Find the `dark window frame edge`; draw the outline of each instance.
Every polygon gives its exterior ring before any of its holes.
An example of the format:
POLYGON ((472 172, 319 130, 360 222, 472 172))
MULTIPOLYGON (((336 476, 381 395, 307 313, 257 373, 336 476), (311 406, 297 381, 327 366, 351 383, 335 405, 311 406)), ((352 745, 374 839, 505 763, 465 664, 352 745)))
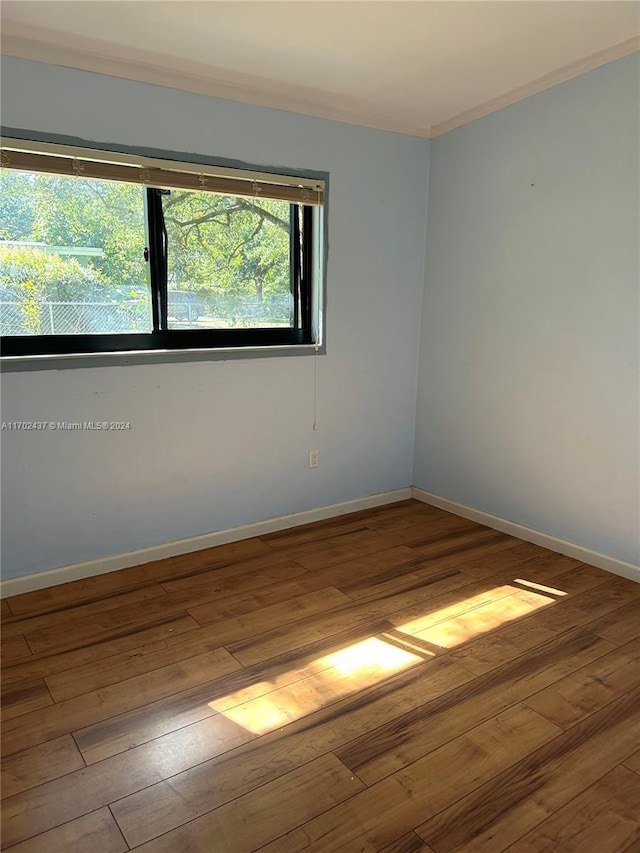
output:
MULTIPOLYGON (((269 173, 318 179, 324 181, 324 204, 315 220, 313 243, 322 250, 314 262, 311 297, 312 311, 310 333, 316 338, 315 342, 297 342, 254 345, 249 341, 231 345, 173 348, 110 350, 37 354, 0 354, 0 372, 6 373, 20 370, 63 369, 62 363, 67 362, 64 367, 79 367, 78 361, 84 361, 83 367, 122 363, 140 363, 150 361, 174 362, 187 361, 230 360, 234 358, 277 357, 288 355, 326 354, 325 332, 327 267, 329 246, 328 225, 329 193, 330 176, 328 172, 249 163, 245 161, 170 150, 92 141, 78 137, 0 126, 0 135, 9 139, 66 145, 116 153, 129 154, 197 164, 258 171, 269 173)), ((245 329, 236 331, 244 333, 275 331, 272 329, 245 329)), ((221 330, 204 330, 208 335, 221 330)))
POLYGON ((233 361, 250 359, 294 357, 323 356, 327 353, 325 344, 293 344, 280 346, 244 347, 207 349, 147 350, 31 356, 9 356, 0 358, 0 375, 7 375, 13 373, 89 368, 90 369, 114 367, 190 363, 203 363, 219 361, 233 361))

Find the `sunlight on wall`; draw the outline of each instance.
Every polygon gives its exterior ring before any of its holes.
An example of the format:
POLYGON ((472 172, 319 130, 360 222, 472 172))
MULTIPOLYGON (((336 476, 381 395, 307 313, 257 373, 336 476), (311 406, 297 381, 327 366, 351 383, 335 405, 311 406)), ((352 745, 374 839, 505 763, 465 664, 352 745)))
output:
POLYGON ((395 630, 366 639, 315 660, 295 670, 289 670, 271 680, 258 682, 210 702, 209 706, 258 736, 282 727, 346 696, 371 686, 394 674, 436 656, 437 648, 448 649, 553 603, 556 597, 566 595, 563 591, 521 579, 513 581, 531 589, 506 584, 466 598, 412 620, 398 624, 395 630))

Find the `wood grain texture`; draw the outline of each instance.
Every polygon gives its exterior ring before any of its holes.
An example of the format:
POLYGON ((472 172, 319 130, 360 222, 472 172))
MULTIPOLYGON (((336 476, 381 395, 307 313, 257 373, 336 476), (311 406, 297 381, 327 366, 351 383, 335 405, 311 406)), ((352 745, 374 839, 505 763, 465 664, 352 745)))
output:
POLYGON ((269 570, 270 576, 269 580, 255 576, 243 576, 227 583, 223 592, 217 585, 196 586, 180 592, 171 594, 166 593, 143 602, 136 602, 94 614, 75 618, 71 624, 67 623, 41 628, 25 635, 33 653, 70 648, 91 640, 106 639, 116 629, 138 624, 147 624, 155 620, 183 614, 190 607, 234 593, 239 589, 256 589, 271 582, 271 578, 284 579, 306 573, 300 566, 288 563, 269 570))
POLYGON ((289 602, 292 598, 316 591, 331 586, 331 580, 318 573, 305 573, 288 580, 270 582, 265 586, 232 593, 224 596, 220 596, 189 608, 189 613, 197 611, 198 623, 204 626, 224 619, 237 617, 276 604, 289 602))
MULTIPOLYGON (((442 811, 415 831, 438 851, 485 851, 504 850, 620 763, 640 740, 640 692, 636 691, 609 705, 564 732, 551 742, 531 752, 513 766, 442 811)), ((594 835, 592 849, 598 849, 601 839, 594 835)))
MULTIPOLYGON (((240 616, 218 621, 215 628, 215 634, 223 645, 227 646, 240 641, 269 631, 274 624, 281 626, 307 619, 311 616, 351 603, 349 597, 331 586, 300 596, 295 596, 283 602, 240 616)), ((191 615, 199 622, 210 623, 208 618, 202 619, 201 608, 197 607, 190 610, 191 615)))
POLYGON ((640 842, 640 777, 619 765, 584 791, 516 843, 512 848, 520 853, 554 853, 561 850, 565 853, 580 853, 590 848, 591 839, 598 838, 598 853, 613 853, 617 851, 630 849, 640 842))
POLYGON ((5 721, 2 732, 3 754, 10 754, 83 727, 94 721, 106 719, 164 696, 169 696, 194 685, 205 683, 217 674, 232 671, 240 666, 225 649, 218 649, 175 664, 171 664, 142 675, 123 680, 116 684, 57 703, 48 709, 42 709, 5 721))
MULTIPOLYGON (((479 635, 452 651, 452 656, 467 668, 477 674, 482 674, 539 646, 551 639, 571 629, 584 625, 594 634, 591 627, 602 622, 593 623, 593 619, 601 612, 614 608, 607 618, 613 618, 618 613, 619 591, 603 592, 603 599, 593 604, 593 591, 583 590, 581 585, 576 584, 574 593, 565 592, 562 598, 555 599, 561 606, 552 611, 546 609, 546 605, 533 611, 529 617, 499 626, 493 630, 479 635)), ((567 574, 558 576, 548 575, 544 587, 554 589, 567 574)), ((625 592, 634 597, 634 588, 627 588, 625 592)), ((515 580, 510 586, 518 587, 515 580)), ((568 585, 562 583, 563 590, 568 585)))
POLYGON ((412 832, 403 836, 383 849, 380 853, 435 853, 419 836, 412 832))
POLYGON ((24 636, 21 634, 10 636, 3 629, 2 634, 1 649, 1 656, 3 665, 29 657, 32 653, 30 648, 24 636))
POLYGON ((269 853, 424 853, 576 850, 603 853, 639 850, 640 710, 640 585, 418 502, 406 501, 18 596, 3 602, 3 846, 19 853, 54 851, 237 851, 269 853))
POLYGON ((181 592, 197 587, 212 587, 221 598, 231 590, 241 591, 244 587, 255 588, 289 577, 301 575, 300 567, 285 554, 275 552, 271 549, 267 549, 254 556, 220 565, 208 566, 175 579, 165 579, 161 582, 162 588, 169 592, 181 592))
POLYGON ((104 808, 53 829, 40 835, 33 837, 10 848, 13 853, 67 853, 72 850, 76 853, 90 853, 95 850, 104 853, 126 853, 128 846, 108 809, 104 808))
POLYGON ((216 758, 185 771, 164 782, 123 799, 113 807, 118 820, 127 824, 153 826, 153 832, 159 834, 186 820, 187 810, 191 808, 204 812, 230 801, 241 795, 294 769, 354 738, 373 720, 389 720, 399 712, 441 695, 468 679, 468 674, 444 660, 439 659, 416 670, 409 670, 385 682, 346 698, 330 707, 316 712, 289 725, 284 736, 278 729, 216 758))
MULTIPOLYGON (((334 805, 350 798, 364 787, 330 752, 303 767, 289 773, 270 783, 202 816, 195 816, 187 823, 141 846, 140 851, 151 853, 173 853, 177 850, 188 850, 209 853, 214 849, 226 853, 243 853, 257 849, 292 828, 304 823, 334 805)), ((137 824, 124 832, 131 847, 138 845, 138 840, 148 829, 143 825, 137 824)))
POLYGON ((521 702, 536 690, 537 685, 552 683, 565 673, 585 662, 604 655, 610 647, 603 641, 579 631, 550 643, 528 656, 517 660, 458 687, 443 696, 396 717, 384 725, 374 727, 342 748, 335 750, 338 757, 367 783, 371 784, 410 764, 421 756, 467 730, 521 702))
POLYGON ((65 735, 3 759, 1 778, 2 798, 9 797, 35 787, 84 767, 85 763, 71 735, 65 735))
POLYGON ((305 596, 296 597, 280 605, 274 605, 247 615, 220 622, 213 627, 201 628, 186 634, 136 648, 121 654, 108 657, 99 663, 95 662, 45 678, 49 689, 57 702, 147 672, 159 669, 170 664, 191 659, 201 654, 214 651, 224 645, 262 632, 275 622, 284 624, 306 618, 311 615, 349 602, 349 598, 331 587, 305 596))
MULTIPOLYGON (((488 577, 507 577, 510 581, 514 576, 514 570, 526 563, 527 575, 535 580, 534 573, 539 577, 544 577, 547 563, 551 560, 555 563, 559 560, 569 559, 530 543, 520 542, 515 542, 511 548, 487 555, 478 555, 471 553, 465 555, 465 572, 479 580, 488 577)), ((576 564, 574 560, 566 568, 570 568, 576 564)))
POLYGON ((590 663, 530 697, 526 704, 564 728, 571 726, 640 684, 640 641, 635 640, 590 663))
POLYGON ((387 778, 367 788, 345 803, 331 809, 288 835, 297 850, 336 851, 359 850, 374 853, 414 827, 427 813, 436 814, 463 795, 509 767, 536 745, 547 742, 556 736, 560 729, 535 713, 519 707, 514 707, 456 738, 387 778))
POLYGON ((626 606, 615 611, 593 622, 590 626, 590 631, 618 645, 622 645, 640 637, 640 599, 636 599, 626 606))
POLYGON ((639 750, 627 758, 624 762, 624 766, 636 772, 636 773, 640 773, 640 750, 639 750))
POLYGON ((219 714, 113 757, 3 800, 3 839, 6 844, 12 844, 76 818, 150 786, 162 779, 168 779, 188 768, 252 739, 253 735, 219 714))
POLYGON ((9 720, 23 715, 29 712, 52 705, 54 701, 43 679, 36 679, 2 693, 2 716, 5 723, 9 720))
POLYGON ((269 547, 259 539, 253 538, 144 564, 140 566, 111 572, 16 596, 10 597, 8 602, 14 616, 26 616, 39 614, 104 599, 155 581, 171 580, 226 565, 270 552, 269 547))
MULTIPOLYGON (((332 663, 331 654, 319 659, 315 653, 306 653, 299 657, 287 659, 286 665, 276 662, 269 662, 233 672, 199 686, 74 732, 74 736, 87 762, 92 763, 217 713, 216 709, 238 705, 248 698, 274 695, 308 675, 328 670, 332 663)), ((347 693, 344 699, 333 696, 334 709, 327 712, 330 716, 344 714, 345 702, 366 700, 369 704, 393 690, 395 698, 389 706, 394 712, 406 702, 420 702, 470 679, 468 672, 443 658, 442 664, 436 660, 426 670, 424 665, 418 665, 381 679, 370 688, 347 693), (408 690, 402 689, 406 678, 411 686, 408 690), (421 693, 415 693, 419 684, 421 693)), ((319 697, 318 706, 329 703, 329 696, 319 697)), ((317 721, 320 710, 306 720, 317 721)), ((376 705, 378 714, 384 713, 382 706, 376 705)))
POLYGON ((199 628, 198 622, 186 614, 182 616, 163 619, 150 626, 132 626, 120 631, 114 631, 109 640, 91 641, 69 651, 38 654, 3 667, 2 674, 2 689, 10 689, 27 681, 67 671, 85 664, 98 662, 108 657, 155 641, 172 637, 199 628))
POLYGON ((70 623, 83 618, 95 617, 99 614, 114 610, 118 610, 124 606, 160 597, 165 597, 166 593, 160 585, 155 583, 141 586, 131 591, 120 594, 113 594, 97 600, 77 606, 65 607, 42 614, 24 617, 17 616, 4 620, 3 633, 8 636, 15 636, 21 634, 30 635, 59 626, 68 628, 70 623))

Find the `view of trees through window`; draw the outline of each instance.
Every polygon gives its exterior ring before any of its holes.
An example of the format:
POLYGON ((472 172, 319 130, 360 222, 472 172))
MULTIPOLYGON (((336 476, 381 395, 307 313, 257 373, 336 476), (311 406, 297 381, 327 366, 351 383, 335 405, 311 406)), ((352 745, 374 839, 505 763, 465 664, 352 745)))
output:
MULTIPOLYGON (((145 188, 138 186, 107 181, 2 170, 0 180, 0 333, 4 335, 31 335, 147 332, 152 330, 148 265, 145 261, 145 188)), ((290 205, 286 202, 173 190, 162 198, 168 241, 168 320, 170 329, 287 327, 293 325, 290 266, 290 205)))

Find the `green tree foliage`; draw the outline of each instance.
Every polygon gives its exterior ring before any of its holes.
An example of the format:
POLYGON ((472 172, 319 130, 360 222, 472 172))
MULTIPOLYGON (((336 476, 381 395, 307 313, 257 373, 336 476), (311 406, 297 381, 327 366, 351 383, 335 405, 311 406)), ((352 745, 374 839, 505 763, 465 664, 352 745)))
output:
POLYGON ((16 240, 29 240, 33 229, 33 217, 34 205, 33 192, 37 179, 34 175, 15 172, 11 173, 7 170, 1 170, 0 175, 0 189, 1 193, 0 210, 0 240, 16 241, 16 240))
POLYGON ((9 245, 0 245, 0 299, 9 305, 9 315, 4 317, 4 321, 14 326, 14 333, 19 330, 25 334, 38 334, 45 333, 42 322, 43 302, 66 302, 85 301, 92 298, 98 300, 106 287, 100 273, 91 267, 82 267, 75 258, 64 258, 31 246, 9 245))
POLYGON ((36 180, 33 196, 33 226, 30 239, 50 245, 56 245, 99 248, 103 250, 102 257, 92 259, 92 264, 101 275, 113 298, 133 298, 147 290, 147 274, 143 258, 145 242, 143 190, 139 187, 111 182, 51 176, 34 176, 36 180))
POLYGON ((165 198, 164 209, 170 248, 170 280, 178 289, 219 290, 230 292, 249 292, 261 299, 265 293, 286 292, 290 289, 289 272, 289 204, 275 201, 260 201, 203 193, 176 192, 165 198))
POLYGON ((91 265, 83 266, 74 258, 61 257, 33 246, 9 245, 0 245, 0 287, 3 292, 3 299, 14 297, 19 298, 21 289, 25 284, 30 282, 37 286, 39 294, 47 301, 81 301, 90 299, 99 300, 103 298, 106 286, 104 278, 100 272, 91 265))
MULTIPOLYGON (((2 251, 1 299, 6 301, 21 283, 31 282, 44 299, 56 301, 93 300, 103 302, 145 301, 148 297, 148 270, 144 261, 145 233, 144 207, 145 189, 120 183, 1 170, 0 241, 25 241, 33 245, 19 251, 6 245, 2 251), (58 246, 101 249, 100 253, 87 259, 61 258, 46 252, 44 247, 58 246)), ((162 197, 169 245, 169 290, 197 292, 215 316, 231 316, 230 323, 266 319, 288 320, 290 284, 289 259, 289 204, 282 202, 176 191, 162 197)))

